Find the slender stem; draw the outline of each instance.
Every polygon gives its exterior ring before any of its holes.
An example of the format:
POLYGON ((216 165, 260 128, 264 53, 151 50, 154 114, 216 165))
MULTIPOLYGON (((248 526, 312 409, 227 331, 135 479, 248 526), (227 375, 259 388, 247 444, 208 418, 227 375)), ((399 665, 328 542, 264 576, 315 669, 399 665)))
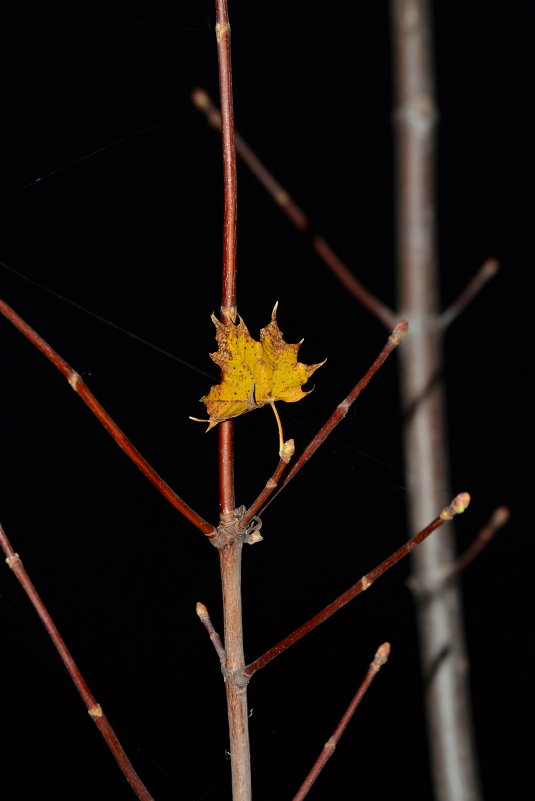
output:
POLYGON ((149 481, 167 500, 172 505, 210 539, 217 535, 214 527, 205 520, 174 492, 133 445, 128 438, 102 406, 89 389, 79 374, 39 335, 4 301, 0 299, 0 312, 63 374, 72 388, 76 392, 106 430, 119 446, 149 481))
MULTIPOLYGON (((357 383, 346 398, 338 405, 333 413, 303 451, 291 469, 284 478, 277 492, 269 499, 270 503, 301 469, 323 443, 336 427, 345 417, 352 405, 405 335, 409 327, 405 320, 396 325, 383 349, 363 376, 357 383)), ((261 508, 266 508, 267 502, 261 508)))
POLYGON ((364 576, 341 595, 301 626, 254 661, 246 666, 245 675, 251 676, 260 669, 326 620, 345 605, 371 586, 373 582, 408 554, 434 531, 446 521, 452 519, 454 515, 462 513, 467 507, 470 501, 469 493, 461 493, 455 497, 449 506, 442 510, 439 516, 385 560, 364 576))
POLYGON ((389 658, 390 652, 390 643, 383 643, 378 649, 365 677, 335 730, 325 745, 302 785, 292 801, 303 801, 325 765, 332 755, 341 737, 376 675, 389 658))
POLYGON ((221 640, 211 621, 208 611, 205 605, 199 602, 196 605, 196 612, 200 620, 205 627, 222 665, 225 666, 226 658, 225 650, 221 642, 221 640))
POLYGON ((246 528, 249 522, 257 515, 260 510, 266 506, 268 500, 276 489, 280 479, 289 462, 295 451, 294 439, 291 439, 285 442, 281 450, 279 462, 273 474, 267 482, 263 490, 246 512, 240 522, 241 528, 246 528))
MULTIPOLYGON (((442 381, 442 328, 439 313, 439 281, 436 239, 436 125, 438 116, 434 88, 430 0, 391 0, 396 104, 394 115, 397 171, 396 181, 398 276, 400 311, 410 322, 413 333, 400 355, 401 394, 405 419, 404 436, 410 529, 416 531, 449 494, 448 463, 444 387, 442 381)), ((468 663, 461 612, 462 601, 459 584, 454 578, 446 581, 440 578, 455 561, 454 530, 441 537, 430 539, 415 553, 413 563, 428 725, 428 736, 436 801, 478 801, 480 795, 476 754, 472 729, 467 668, 468 663)))
POLYGON ((475 298, 492 278, 496 275, 500 268, 499 262, 495 259, 487 259, 482 265, 460 294, 447 309, 442 312, 439 317, 439 326, 443 329, 447 328, 465 309, 475 298))
POLYGON ((230 28, 226 0, 216 0, 216 34, 218 54, 223 160, 224 201, 222 315, 236 321, 236 246, 237 224, 237 186, 234 123, 232 87, 230 28))
POLYGON ((86 707, 91 718, 99 730, 123 774, 138 797, 142 801, 153 801, 153 797, 148 791, 137 774, 124 751, 118 738, 103 712, 101 705, 97 703, 43 602, 28 575, 19 556, 14 550, 2 526, 0 524, 0 545, 6 557, 6 562, 15 575, 41 620, 68 672, 86 707))
POLYGON ((218 440, 219 445, 218 456, 219 480, 220 516, 221 525, 231 525, 234 519, 235 500, 234 491, 234 422, 229 420, 219 423, 218 440))
POLYGON ((459 557, 455 563, 446 574, 445 578, 462 573, 468 568, 487 546, 501 528, 506 525, 510 518, 510 512, 508 508, 504 506, 497 507, 491 517, 483 528, 479 531, 477 536, 464 552, 459 557))
MULTIPOLYGON (((308 218, 286 191, 276 180, 241 136, 236 132, 235 137, 236 151, 253 174, 296 227, 299 230, 307 234, 315 250, 333 274, 360 303, 387 328, 392 328, 395 323, 395 314, 366 288, 354 275, 325 239, 311 229, 308 218)), ((195 105, 203 111, 212 125, 220 131, 222 127, 222 117, 206 92, 197 88, 193 93, 192 98, 195 105)))
MULTIPOLYGON (((232 87, 230 27, 226 0, 216 0, 216 34, 218 58, 222 129, 223 178, 224 194, 223 247, 222 294, 221 314, 223 323, 231 320, 235 323, 237 312, 236 285, 237 188, 232 87)), ((235 505, 234 490, 234 456, 233 421, 224 421, 219 428, 219 486, 221 522, 229 525, 233 518, 235 505)))
MULTIPOLYGON (((250 755, 246 689, 247 681, 243 674, 244 664, 241 596, 241 561, 243 537, 237 536, 219 550, 223 598, 224 634, 226 659, 224 672, 226 687, 230 742, 233 801, 251 801, 250 755)), ((226 0, 216 0, 216 36, 218 53, 222 133, 224 188, 223 263, 221 316, 223 322, 236 321, 237 313, 236 290, 236 239, 237 193, 231 70, 230 27, 226 0)), ((234 474, 233 466, 234 454, 233 421, 223 421, 219 427, 219 473, 220 529, 230 533, 235 523, 234 474)))

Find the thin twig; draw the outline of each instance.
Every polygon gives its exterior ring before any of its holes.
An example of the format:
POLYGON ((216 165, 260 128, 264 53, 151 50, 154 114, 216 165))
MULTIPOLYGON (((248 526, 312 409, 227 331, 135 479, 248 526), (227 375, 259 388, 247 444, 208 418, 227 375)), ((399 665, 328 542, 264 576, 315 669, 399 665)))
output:
POLYGON ((223 160, 224 211, 223 232, 223 266, 222 311, 223 316, 235 322, 237 313, 236 304, 237 192, 234 121, 230 43, 230 27, 226 0, 216 0, 216 34, 218 54, 220 98, 221 106, 221 124, 223 160))
POLYGON ((6 562, 13 572, 39 616, 85 705, 91 718, 99 730, 123 774, 138 797, 142 801, 154 801, 152 796, 148 791, 134 769, 122 747, 113 729, 103 712, 101 705, 97 703, 43 602, 30 579, 23 565, 19 555, 14 550, 2 526, 0 524, 0 545, 6 557, 6 562))
MULTIPOLYGON (((325 264, 350 293, 374 316, 387 328, 392 328, 396 319, 394 312, 373 295, 356 277, 323 237, 312 230, 308 218, 286 191, 276 180, 241 136, 236 132, 235 141, 237 153, 253 174, 293 223, 297 229, 309 236, 312 245, 325 264)), ((192 92, 192 100, 197 107, 202 110, 213 127, 221 131, 221 115, 209 96, 204 90, 197 88, 192 92)))
POLYGON ((114 440, 136 466, 150 482, 167 500, 172 505, 210 539, 217 535, 214 527, 205 520, 174 492, 133 445, 128 438, 102 406, 87 386, 81 377, 67 362, 4 301, 0 299, 0 311, 62 374, 67 380, 71 387, 75 391, 114 440))
MULTIPOLYGON (((218 57, 220 97, 222 113, 222 129, 223 180, 224 194, 223 239, 222 295, 221 313, 223 322, 236 321, 237 311, 236 285, 237 181, 236 170, 230 41, 230 27, 226 0, 216 0, 216 36, 218 57)), ((235 501, 234 490, 234 430, 232 421, 226 421, 219 425, 219 491, 221 524, 230 525, 234 516, 235 501)))
MULTIPOLYGON (((395 327, 382 350, 363 376, 357 383, 346 398, 338 405, 333 413, 303 451, 291 469, 284 478, 277 492, 269 500, 269 504, 300 470, 337 426, 346 416, 351 406, 355 401, 392 352, 407 333, 408 325, 407 321, 400 321, 395 327)), ((260 510, 266 508, 267 502, 261 507, 256 507, 257 515, 260 510)))
POLYGON ((226 660, 225 650, 221 642, 221 640, 211 621, 208 611, 205 605, 199 602, 196 605, 196 612, 201 622, 202 622, 206 629, 222 665, 225 665, 225 658, 226 660))
POLYGON ((498 272, 500 268, 499 262, 495 259, 490 258, 485 261, 464 289, 448 308, 441 313, 438 319, 438 324, 442 329, 446 329, 466 308, 482 290, 485 286, 498 272))
POLYGON ((340 739, 361 701, 381 667, 386 663, 390 654, 390 644, 386 642, 379 647, 364 679, 332 735, 325 744, 318 758, 292 801, 303 801, 325 765, 332 755, 340 739))
POLYGON ((341 595, 305 623, 250 664, 245 667, 245 675, 251 676, 260 669, 326 620, 345 605, 371 586, 373 582, 408 554, 419 544, 446 521, 450 520, 457 514, 464 512, 470 501, 469 493, 461 493, 455 497, 449 506, 444 509, 432 522, 372 570, 364 576, 341 595))
POLYGON ((289 462, 295 451, 294 439, 290 439, 284 443, 278 465, 262 491, 246 512, 240 522, 241 528, 246 528, 251 521, 266 504, 270 497, 277 488, 280 479, 289 462))
POLYGON ((504 506, 497 507, 484 527, 478 533, 475 539, 461 555, 450 569, 445 575, 445 579, 461 573, 475 560, 491 541, 495 535, 510 519, 510 510, 504 506))

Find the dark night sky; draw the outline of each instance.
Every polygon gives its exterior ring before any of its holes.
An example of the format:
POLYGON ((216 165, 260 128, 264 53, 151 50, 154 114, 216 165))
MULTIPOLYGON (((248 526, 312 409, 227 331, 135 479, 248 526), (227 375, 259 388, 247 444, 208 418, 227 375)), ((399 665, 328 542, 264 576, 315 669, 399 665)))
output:
MULTIPOLYGON (((219 309, 222 202, 219 138, 190 103, 191 88, 199 84, 218 96, 213 4, 206 2, 140 2, 103 6, 19 3, 12 18, 1 10, 3 126, 0 260, 35 283, 0 267, 1 295, 75 367, 133 442, 172 486, 209 521, 217 519, 215 436, 187 418, 205 412, 198 402, 218 373, 207 354, 215 349, 210 313, 219 309), (175 361, 38 288, 37 282, 178 357, 175 361)), ((512 522, 463 578, 476 726, 486 801, 521 796, 530 775, 534 733, 525 731, 534 665, 529 660, 532 547, 527 514, 531 409, 526 368, 532 264, 532 87, 526 79, 534 21, 527 4, 452 3, 435 3, 439 144, 439 236, 443 305, 450 303, 486 257, 500 258, 503 270, 448 333, 445 352, 453 491, 470 490, 474 503, 456 527, 463 548, 499 503, 512 506, 512 522)), ((0 518, 85 674, 156 800, 217 801, 230 798, 224 694, 216 658, 193 610, 202 599, 221 628, 217 554, 140 476, 50 365, 6 323, 1 322, 2 387, 0 518)), ((333 0, 318 15, 305 1, 231 4, 236 125, 363 282, 390 304, 395 304, 392 187, 391 68, 387 2, 356 4, 333 0)), ((343 791, 384 800, 405 791, 415 800, 430 797, 413 605, 403 564, 343 612, 257 676, 250 689, 255 801, 291 798, 345 707, 380 642, 392 642, 392 656, 309 799, 320 801, 343 791)), ((407 535, 395 357, 388 363, 336 434, 263 517, 264 542, 244 554, 246 658, 253 659, 353 583, 400 544, 407 535)), ((329 358, 314 380, 315 392, 298 405, 281 408, 286 433, 302 448, 380 350, 386 332, 341 288, 249 174, 239 167, 239 309, 254 336, 267 323, 275 300, 287 341, 306 339, 299 356, 308 364, 329 358)), ((7 570, 0 574, 3 706, 2 787, 5 801, 39 797, 125 801, 133 797, 94 729, 21 591, 7 570)), ((267 409, 237 421, 237 503, 251 502, 277 461, 275 425, 267 409)))

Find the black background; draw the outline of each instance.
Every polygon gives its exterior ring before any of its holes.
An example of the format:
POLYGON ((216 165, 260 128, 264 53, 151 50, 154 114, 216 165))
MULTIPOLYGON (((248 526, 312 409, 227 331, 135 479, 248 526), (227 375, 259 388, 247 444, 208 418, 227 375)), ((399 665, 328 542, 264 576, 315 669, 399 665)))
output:
MULTIPOLYGON (((200 0, 180 3, 20 4, 2 20, 1 260, 11 268, 177 356, 175 361, 1 268, 2 295, 73 365, 135 444, 170 484, 209 521, 217 520, 216 434, 187 419, 205 413, 198 401, 216 377, 211 312, 219 309, 222 205, 220 139, 190 103, 191 88, 199 84, 218 97, 213 4, 200 0)), ((469 490, 474 501, 456 527, 463 548, 500 503, 512 506, 511 523, 463 578, 475 721, 486 800, 515 797, 527 786, 534 743, 529 723, 532 547, 528 511, 532 448, 529 391, 533 254, 528 231, 532 224, 532 86, 528 78, 533 18, 526 4, 453 3, 435 3, 439 148, 439 238, 443 305, 448 306, 487 256, 501 259, 502 271, 447 333, 446 356, 453 492, 469 490)), ((137 472, 56 372, 14 329, 2 322, 1 519, 94 692, 157 801, 230 799, 224 695, 217 659, 194 611, 202 600, 221 629, 218 557, 205 538, 177 514, 137 472)), ((236 126, 366 285, 394 306, 392 98, 388 4, 333 1, 313 10, 309 2, 231 4, 236 126)), ((388 799, 402 792, 418 800, 431 798, 413 608, 405 564, 255 678, 250 687, 253 780, 256 801, 291 798, 338 720, 381 641, 392 642, 392 655, 311 794, 311 801, 342 793, 388 799)), ((252 660, 341 592, 407 537, 395 356, 384 368, 330 441, 263 517, 264 542, 244 553, 245 658, 252 660)), ((287 342, 306 338, 299 355, 306 364, 329 359, 315 377, 313 394, 295 407, 280 404, 286 433, 302 448, 385 343, 384 329, 345 293, 244 168, 239 168, 238 307, 254 336, 267 323, 275 300, 287 342)), ((0 576, 2 716, 2 797, 11 801, 30 798, 126 800, 133 797, 101 741, 22 592, 7 569, 0 576)), ((250 503, 277 462, 276 430, 270 410, 262 410, 237 420, 237 503, 250 503)))

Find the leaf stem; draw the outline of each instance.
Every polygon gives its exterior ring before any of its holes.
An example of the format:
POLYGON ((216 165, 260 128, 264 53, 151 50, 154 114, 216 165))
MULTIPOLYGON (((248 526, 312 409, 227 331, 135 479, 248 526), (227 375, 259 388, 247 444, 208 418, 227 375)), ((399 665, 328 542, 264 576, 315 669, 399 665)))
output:
POLYGON ((274 413, 278 428, 279 440, 279 456, 282 456, 284 445, 284 439, 282 426, 281 422, 280 417, 276 408, 274 401, 270 401, 270 405, 274 413))
POLYGON ((16 577, 40 618, 84 703, 91 718, 99 730, 110 750, 119 767, 140 801, 154 801, 153 797, 146 788, 137 774, 123 749, 119 740, 103 711, 101 705, 96 701, 42 600, 28 575, 18 554, 14 550, 2 526, 0 524, 0 545, 6 557, 6 562, 16 577))
POLYGON ((371 586, 373 582, 408 554, 434 531, 446 521, 463 512, 467 507, 470 501, 469 493, 461 493, 455 497, 449 506, 444 509, 432 522, 372 570, 364 576, 341 595, 293 632, 251 663, 246 666, 245 675, 251 676, 291 646, 326 620, 345 605, 371 586))

